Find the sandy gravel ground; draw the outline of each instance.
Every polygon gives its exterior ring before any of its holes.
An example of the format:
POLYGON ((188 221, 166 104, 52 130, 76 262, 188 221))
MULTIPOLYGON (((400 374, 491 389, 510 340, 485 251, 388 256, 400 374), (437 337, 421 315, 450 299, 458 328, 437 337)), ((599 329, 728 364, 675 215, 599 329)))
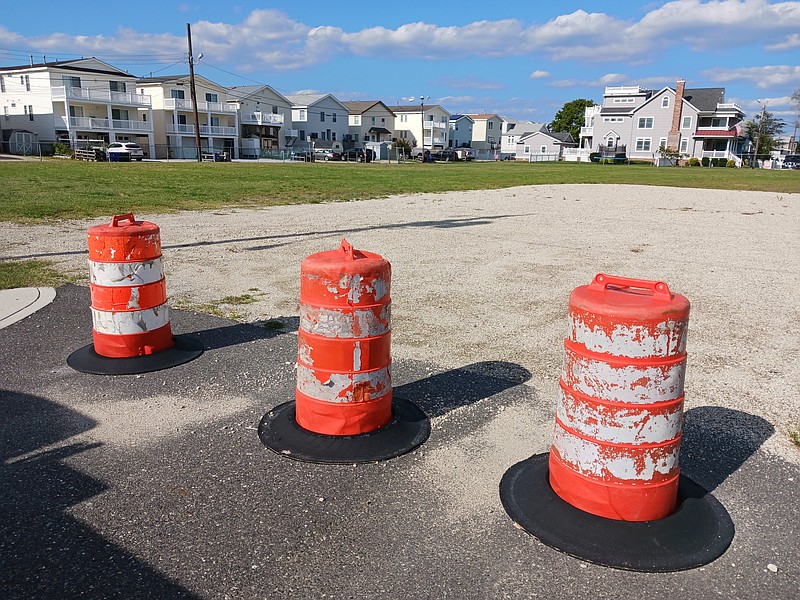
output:
MULTIPOLYGON (((786 438, 787 429, 800 423, 800 249, 800 195, 627 186, 547 185, 500 190, 402 196, 370 201, 164 215, 135 215, 160 225, 170 299, 175 306, 196 307, 233 295, 254 294, 256 303, 217 308, 246 322, 296 317, 300 260, 310 253, 337 248, 343 236, 358 248, 380 253, 393 263, 393 357, 420 360, 451 369, 491 360, 514 363, 533 373, 528 383, 541 397, 555 401, 569 293, 575 286, 588 284, 598 272, 666 281, 672 290, 686 295, 692 304, 685 408, 713 406, 735 409, 767 419, 777 431, 763 449, 800 465, 800 453, 786 438)), ((70 273, 86 273, 86 228, 103 219, 36 227, 4 225, 0 243, 0 259, 47 258, 70 273)))

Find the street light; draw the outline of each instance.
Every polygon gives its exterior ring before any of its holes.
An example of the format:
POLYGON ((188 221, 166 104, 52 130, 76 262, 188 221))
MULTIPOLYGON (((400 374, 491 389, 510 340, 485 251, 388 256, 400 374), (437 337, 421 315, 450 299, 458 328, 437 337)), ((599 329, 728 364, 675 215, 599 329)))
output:
MULTIPOLYGON (((758 130, 758 136, 756 142, 755 153, 753 163, 757 163, 758 152, 762 130, 765 111, 767 105, 769 101, 768 99, 764 100, 757 99, 758 104, 762 107, 758 130)), ((754 164, 751 168, 755 168, 754 164)))
MULTIPOLYGON (((421 120, 422 142, 422 162, 426 161, 425 160, 425 139, 424 141, 425 133, 425 118, 424 101, 431 98, 428 96, 420 96, 419 98, 421 105, 421 120)), ((414 97, 410 97, 408 102, 412 102, 416 99, 414 97)), ((433 128, 431 137, 433 138, 433 128)))

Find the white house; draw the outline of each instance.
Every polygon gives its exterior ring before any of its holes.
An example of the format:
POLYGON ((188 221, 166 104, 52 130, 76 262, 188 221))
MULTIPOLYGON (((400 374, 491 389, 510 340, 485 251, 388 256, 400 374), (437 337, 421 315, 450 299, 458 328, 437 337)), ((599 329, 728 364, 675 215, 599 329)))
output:
POLYGON ((201 76, 195 75, 196 105, 199 123, 195 123, 195 106, 191 98, 190 75, 175 75, 159 77, 140 78, 135 82, 139 93, 151 97, 154 114, 154 134, 157 146, 155 155, 159 158, 197 158, 196 125, 199 125, 200 144, 201 152, 227 153, 229 157, 238 158, 239 141, 238 106, 227 102, 227 89, 201 76))
POLYGON ((492 151, 500 149, 503 124, 502 118, 495 114, 467 114, 474 122, 472 133, 472 147, 478 150, 490 150, 492 151))
POLYGON ((565 148, 573 148, 577 146, 569 132, 552 132, 544 128, 521 136, 517 142, 515 160, 526 160, 530 162, 545 162, 562 160, 565 148))
POLYGON ((395 115, 394 126, 394 137, 398 139, 404 139, 409 141, 413 147, 418 147, 425 150, 434 150, 443 149, 449 146, 448 142, 451 113, 439 105, 421 105, 398 105, 391 108, 395 115))
POLYGON ((532 122, 528 121, 522 122, 508 119, 504 119, 502 132, 500 153, 502 157, 511 156, 516 156, 517 152, 517 143, 522 137, 547 128, 545 123, 532 122))
POLYGON ((292 130, 297 132, 297 136, 290 145, 296 149, 317 148, 331 148, 341 152, 343 148, 343 142, 349 130, 348 119, 349 112, 346 106, 330 94, 294 94, 285 96, 292 103, 292 130))
POLYGON ((12 153, 23 154, 38 152, 37 147, 41 145, 44 152, 50 152, 54 143, 66 143, 73 146, 86 145, 103 145, 116 141, 132 141, 141 144, 147 156, 154 157, 153 116, 150 96, 136 91, 135 77, 96 58, 87 58, 0 68, 0 103, 2 110, 1 122, 3 149, 12 153))
POLYGON ((292 104, 287 98, 268 85, 238 86, 228 88, 227 102, 237 107, 239 116, 240 134, 240 157, 245 158, 258 158, 264 151, 279 150, 286 147, 288 142, 297 138, 297 133, 291 130, 291 116, 292 104))

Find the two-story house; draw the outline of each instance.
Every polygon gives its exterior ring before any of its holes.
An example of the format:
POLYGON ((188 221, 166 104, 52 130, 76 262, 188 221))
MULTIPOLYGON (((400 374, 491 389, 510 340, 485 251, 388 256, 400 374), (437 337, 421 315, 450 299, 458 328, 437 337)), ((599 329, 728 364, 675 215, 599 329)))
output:
POLYGON ((472 141, 472 147, 478 150, 500 150, 503 122, 501 117, 495 114, 467 114, 474 121, 472 141))
POLYGON ((474 122, 468 115, 459 114, 455 114, 450 117, 449 143, 449 147, 454 148, 471 148, 474 122))
POLYGON ((449 134, 451 113, 439 105, 398 105, 391 108, 395 115, 394 126, 394 138, 408 140, 413 147, 417 147, 423 150, 434 151, 449 147, 449 134))
POLYGON ((378 143, 391 142, 392 138, 395 115, 390 108, 380 101, 347 101, 343 103, 349 111, 348 123, 349 131, 345 139, 345 148, 357 148, 364 147, 369 143, 378 143))
POLYGON ((156 154, 158 158, 197 158, 197 131, 199 126, 200 148, 201 153, 214 152, 238 159, 239 138, 238 106, 227 103, 227 89, 201 76, 195 75, 196 111, 199 122, 195 122, 195 105, 191 98, 191 88, 189 74, 137 79, 136 86, 141 94, 146 94, 152 98, 153 110, 156 115, 154 122, 154 134, 156 141, 156 154))
POLYGON ((287 142, 297 138, 297 133, 291 131, 291 101, 268 85, 238 86, 228 88, 227 102, 237 107, 239 116, 240 132, 240 157, 245 158, 257 158, 265 152, 278 151, 286 147, 287 142))
POLYGON ((610 86, 605 89, 603 103, 599 110, 591 106, 585 112, 585 125, 581 129, 581 147, 625 150, 629 159, 655 160, 660 148, 673 149, 685 157, 734 159, 739 164, 744 140, 741 128, 744 112, 737 104, 725 102, 725 88, 685 88, 685 81, 678 81, 675 88, 665 87, 657 91, 635 86, 610 86))
POLYGON ((139 143, 147 156, 154 157, 153 120, 150 96, 136 92, 135 77, 95 58, 88 58, 0 68, 0 97, 3 149, 12 153, 25 154, 38 151, 34 148, 39 145, 44 152, 50 152, 54 143, 64 143, 74 146, 104 145, 116 141, 130 141, 139 143))
POLYGON ((498 158, 502 158, 516 156, 517 152, 517 143, 525 136, 538 131, 548 129, 545 123, 526 121, 521 122, 509 119, 504 119, 502 127, 502 131, 500 153, 498 158))
POLYGON ((349 131, 348 118, 349 112, 346 106, 330 94, 294 94, 285 96, 291 102, 292 130, 297 131, 297 136, 289 145, 295 149, 318 148, 326 148, 341 152, 343 148, 343 141, 349 131))

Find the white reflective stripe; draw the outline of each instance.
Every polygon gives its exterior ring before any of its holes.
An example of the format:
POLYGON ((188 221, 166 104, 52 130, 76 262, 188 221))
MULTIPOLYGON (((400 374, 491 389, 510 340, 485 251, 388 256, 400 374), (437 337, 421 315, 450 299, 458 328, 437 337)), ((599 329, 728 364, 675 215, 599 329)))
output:
POLYGON ((387 304, 382 306, 377 317, 372 308, 362 308, 351 310, 323 308, 300 303, 300 323, 299 327, 302 331, 329 338, 356 338, 377 337, 390 331, 391 305, 387 304))
POLYGON ((157 282, 164 278, 161 258, 159 258, 143 262, 109 263, 89 261, 90 279, 91 283, 98 285, 111 287, 140 285, 157 282))
POLYGON ((612 479, 630 481, 652 481, 658 474, 665 475, 678 474, 679 440, 670 445, 652 448, 609 447, 572 435, 556 423, 553 446, 558 452, 562 460, 582 475, 605 480, 612 479))
POLYGON ((623 444, 662 443, 674 439, 680 434, 682 421, 682 402, 676 402, 668 412, 651 413, 645 405, 633 405, 625 406, 598 404, 591 403, 560 388, 560 396, 557 408, 557 417, 566 426, 586 436, 600 441, 623 444))
POLYGON ((140 334, 157 329, 169 323, 169 311, 167 303, 156 307, 145 310, 126 312, 116 312, 102 311, 92 308, 93 328, 97 333, 117 335, 140 334))
POLYGON ((676 399, 683 394, 686 363, 685 359, 675 364, 648 366, 620 365, 589 358, 566 350, 563 368, 562 377, 569 387, 586 395, 604 400, 642 404, 676 399))
POLYGON ((609 332, 600 327, 583 322, 582 315, 570 313, 568 323, 568 338, 594 352, 616 356, 635 358, 664 357, 674 356, 685 352, 688 326, 688 320, 679 321, 669 320, 651 326, 618 324, 609 332))
POLYGON ((391 381, 390 368, 386 367, 372 371, 349 374, 334 373, 330 374, 328 380, 323 382, 317 378, 316 371, 298 362, 297 367, 297 391, 317 400, 334 403, 346 403, 354 401, 353 388, 360 383, 368 383, 370 390, 370 399, 381 397, 391 391, 391 381))

